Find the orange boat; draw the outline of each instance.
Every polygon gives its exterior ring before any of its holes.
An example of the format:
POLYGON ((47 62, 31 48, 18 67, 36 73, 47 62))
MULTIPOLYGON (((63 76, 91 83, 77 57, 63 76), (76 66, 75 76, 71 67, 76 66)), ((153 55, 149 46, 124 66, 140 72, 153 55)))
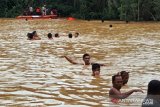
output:
POLYGON ((76 19, 72 17, 68 17, 67 20, 71 21, 76 19))
POLYGON ((38 15, 33 15, 31 16, 19 16, 15 18, 18 19, 57 19, 57 15, 44 15, 46 16, 38 15))

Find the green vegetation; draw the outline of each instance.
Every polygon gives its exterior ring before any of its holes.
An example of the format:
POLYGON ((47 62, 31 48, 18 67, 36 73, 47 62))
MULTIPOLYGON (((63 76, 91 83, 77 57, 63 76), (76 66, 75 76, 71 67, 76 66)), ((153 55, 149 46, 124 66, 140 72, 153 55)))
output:
POLYGON ((45 3, 48 9, 49 8, 55 8, 58 10, 59 16, 64 17, 71 16, 82 19, 88 20, 92 19, 115 20, 136 21, 146 21, 150 20, 159 21, 160 19, 160 0, 1 0, 0 3, 0 17, 15 17, 23 13, 24 10, 28 9, 29 6, 32 6, 34 8, 38 7, 42 7, 45 3))

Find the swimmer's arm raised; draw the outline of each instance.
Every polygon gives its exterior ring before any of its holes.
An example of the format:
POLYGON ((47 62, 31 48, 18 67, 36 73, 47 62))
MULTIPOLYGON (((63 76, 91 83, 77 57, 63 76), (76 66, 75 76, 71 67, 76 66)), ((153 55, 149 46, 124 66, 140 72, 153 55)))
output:
POLYGON ((65 58, 71 63, 74 64, 78 64, 78 63, 74 61, 70 58, 67 56, 62 56, 65 58))

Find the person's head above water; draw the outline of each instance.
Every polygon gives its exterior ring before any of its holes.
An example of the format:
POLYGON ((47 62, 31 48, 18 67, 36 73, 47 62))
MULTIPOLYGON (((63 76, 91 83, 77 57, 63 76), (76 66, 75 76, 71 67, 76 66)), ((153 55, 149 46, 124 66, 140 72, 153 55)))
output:
POLYGON ((50 34, 49 32, 47 36, 48 36, 48 39, 53 39, 52 36, 51 32, 50 34))
POLYGON ((129 77, 129 72, 123 71, 121 71, 120 74, 122 78, 123 82, 123 85, 127 84, 129 77))
POLYGON ((58 32, 57 34, 56 32, 55 37, 57 37, 58 39, 59 35, 58 32))
POLYGON ((86 54, 83 55, 83 60, 85 64, 86 65, 90 65, 91 64, 90 61, 90 55, 86 53, 86 54))
POLYGON ((115 74, 117 75, 113 75, 112 77, 112 81, 113 87, 117 89, 121 89, 121 88, 123 85, 123 81, 121 75, 115 74))
POLYGON ((160 81, 158 80, 151 80, 148 85, 148 88, 147 95, 160 95, 160 81))
POLYGON ((160 81, 158 80, 151 80, 148 84, 148 86, 147 95, 145 99, 143 100, 142 105, 141 107, 160 107, 160 81))
POLYGON ((38 32, 34 31, 32 32, 33 36, 36 35, 38 34, 36 33, 38 32))
POLYGON ((123 92, 123 93, 120 91, 123 85, 123 81, 121 75, 119 74, 115 74, 117 75, 113 75, 112 78, 112 82, 113 86, 110 90, 109 93, 109 97, 113 99, 124 99, 130 96, 132 93, 137 92, 144 92, 140 89, 133 89, 126 92, 123 92))
POLYGON ((27 34, 28 40, 32 40, 33 38, 33 34, 31 33, 29 33, 27 34))
POLYGON ((42 39, 38 36, 36 31, 33 31, 32 33, 33 37, 32 40, 39 40, 42 39))
POLYGON ((99 76, 100 74, 100 64, 96 63, 93 63, 92 66, 92 76, 99 76))
MULTIPOLYGON (((74 60, 65 55, 62 57, 65 57, 70 63, 75 64, 85 65, 89 66, 87 65, 92 65, 93 63, 94 62, 90 62, 90 55, 86 53, 82 56, 83 62, 77 62, 74 60)), ((105 64, 101 64, 99 63, 100 66, 105 66, 105 64)))
POLYGON ((68 36, 70 38, 72 38, 72 33, 69 33, 68 36))
POLYGON ((75 38, 76 38, 80 35, 79 34, 77 31, 75 34, 75 38))

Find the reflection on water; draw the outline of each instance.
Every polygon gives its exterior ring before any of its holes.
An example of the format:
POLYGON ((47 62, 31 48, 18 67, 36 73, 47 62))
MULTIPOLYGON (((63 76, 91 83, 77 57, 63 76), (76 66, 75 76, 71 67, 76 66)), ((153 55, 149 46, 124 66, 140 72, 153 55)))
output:
POLYGON ((138 95, 143 99, 145 96, 148 82, 153 79, 158 79, 158 75, 160 75, 160 36, 159 23, 132 23, 126 24, 123 22, 106 22, 102 23, 99 21, 83 21, 79 20, 75 21, 68 21, 63 19, 47 20, 30 20, 30 21, 10 19, 0 19, 0 71, 0 102, 1 102, 0 106, 56 106, 61 107, 65 106, 70 107, 74 106, 87 107, 99 107, 103 106, 110 107, 126 107, 130 106, 135 107, 140 106, 142 102, 121 102, 118 104, 112 104, 108 97, 108 91, 112 85, 111 80, 111 76, 121 70, 126 70, 130 72, 130 77, 128 85, 123 88, 122 91, 137 88, 142 88, 145 93, 143 94, 135 93, 128 98, 128 99, 138 95), (91 54, 93 62, 107 63, 109 65, 101 68, 101 78, 95 78, 91 76, 91 67, 85 68, 79 65, 72 65, 63 58, 61 58, 62 55, 66 55, 70 56, 80 62, 84 53, 88 53, 91 54), (51 40, 46 39, 49 32, 54 33, 58 32, 62 35, 71 32, 79 32, 81 37, 70 39, 65 36, 51 40), (36 30, 43 40, 36 41, 28 41, 26 35, 29 32, 33 32, 31 31, 36 30), (109 24, 113 24, 113 28, 109 28, 109 24))

